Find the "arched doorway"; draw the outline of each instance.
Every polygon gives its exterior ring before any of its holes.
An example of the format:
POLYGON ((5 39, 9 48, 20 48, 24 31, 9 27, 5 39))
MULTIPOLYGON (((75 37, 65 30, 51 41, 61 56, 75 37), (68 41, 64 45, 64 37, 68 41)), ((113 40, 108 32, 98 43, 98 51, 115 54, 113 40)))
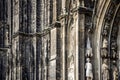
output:
POLYGON ((95 66, 95 72, 94 70, 95 80, 104 80, 103 77, 106 78, 106 77, 110 79, 108 80, 115 80, 113 79, 117 76, 115 76, 115 72, 118 73, 119 73, 120 69, 119 67, 120 65, 120 4, 118 0, 111 1, 107 0, 109 1, 104 1, 105 3, 103 5, 103 9, 101 9, 101 12, 99 12, 97 17, 98 19, 96 23, 96 29, 94 35, 94 50, 95 62, 97 66, 95 66), (103 71, 105 71, 104 67, 106 67, 106 72, 103 71))
POLYGON ((117 42, 119 42, 118 39, 119 33, 118 33, 119 31, 120 23, 119 19, 120 21, 120 5, 118 1, 118 4, 116 0, 115 2, 110 2, 107 11, 106 9, 106 13, 104 17, 102 26, 100 36, 100 55, 99 53, 100 61, 99 59, 100 63, 100 71, 99 76, 100 74, 100 80, 118 80, 114 78, 117 78, 119 71, 118 72, 119 66, 119 48, 118 48, 119 46, 117 42))

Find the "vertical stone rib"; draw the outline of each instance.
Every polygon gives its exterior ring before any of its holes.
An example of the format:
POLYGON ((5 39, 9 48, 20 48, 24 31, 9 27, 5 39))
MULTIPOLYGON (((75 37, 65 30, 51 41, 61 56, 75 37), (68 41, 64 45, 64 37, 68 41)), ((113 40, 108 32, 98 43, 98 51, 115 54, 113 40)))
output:
POLYGON ((44 26, 46 29, 47 25, 47 21, 46 23, 47 19, 47 7, 46 9, 47 5, 47 0, 43 0, 45 1, 44 10, 45 8, 45 24, 44 22, 45 26, 44 26))
POLYGON ((32 19, 31 24, 31 30, 34 34, 36 31, 36 0, 31 0, 32 11, 31 16, 31 21, 32 19))
POLYGON ((40 15, 41 19, 41 30, 45 29, 44 28, 44 0, 41 0, 41 15, 40 13, 41 17, 40 15))
MULTIPOLYGON (((31 16, 31 29, 32 33, 36 33, 36 0, 31 0, 32 11, 31 16)), ((34 62, 33 67, 33 77, 34 75, 33 80, 36 80, 36 37, 33 37, 32 39, 32 43, 31 43, 33 47, 33 52, 32 52, 34 55, 34 59, 33 57, 34 62)))
POLYGON ((62 72, 62 79, 65 80, 65 73, 66 71, 65 68, 66 70, 65 65, 66 65, 65 62, 66 64, 65 57, 65 51, 66 47, 64 46, 66 46, 65 42, 66 44, 65 39, 66 35, 65 28, 65 20, 63 20, 63 24, 61 25, 63 25, 62 30, 62 37, 63 35, 62 40, 63 40, 62 43, 63 47, 62 45, 62 69, 63 67, 62 72))

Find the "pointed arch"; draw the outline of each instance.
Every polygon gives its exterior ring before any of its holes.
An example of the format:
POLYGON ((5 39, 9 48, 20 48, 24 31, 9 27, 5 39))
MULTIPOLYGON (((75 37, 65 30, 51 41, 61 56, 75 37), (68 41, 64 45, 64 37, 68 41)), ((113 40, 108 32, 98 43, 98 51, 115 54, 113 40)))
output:
MULTIPOLYGON (((101 7, 102 8, 97 11, 100 13, 97 13, 95 18, 96 22, 96 27, 94 37, 94 47, 95 59, 97 63, 95 67, 96 71, 95 69, 95 74, 98 76, 95 76, 95 79, 99 78, 99 80, 102 80, 102 66, 104 59, 107 59, 108 60, 108 64, 109 70, 113 70, 114 70, 113 67, 114 69, 113 65, 113 61, 117 61, 118 60, 117 58, 117 54, 116 57, 114 56, 115 58, 112 57, 112 45, 116 45, 115 43, 111 43, 113 42, 112 39, 113 38, 114 38, 112 34, 114 33, 114 32, 117 33, 118 33, 118 31, 116 32, 115 31, 114 28, 117 28, 113 26, 115 25, 113 24, 116 24, 116 22, 119 23, 118 20, 119 22, 118 18, 120 18, 116 15, 120 15, 119 10, 120 12, 119 8, 120 10, 120 3, 116 1, 108 1, 110 0, 106 1, 106 2, 104 1, 101 7)), ((109 71, 109 77, 113 75, 112 73, 114 72, 112 71, 111 72, 109 71)), ((117 39, 118 38, 114 39, 117 40, 117 39)), ((115 50, 117 51, 116 48, 115 50)), ((118 35, 114 35, 116 36, 118 35)), ((112 76, 111 78, 113 78, 112 76)))

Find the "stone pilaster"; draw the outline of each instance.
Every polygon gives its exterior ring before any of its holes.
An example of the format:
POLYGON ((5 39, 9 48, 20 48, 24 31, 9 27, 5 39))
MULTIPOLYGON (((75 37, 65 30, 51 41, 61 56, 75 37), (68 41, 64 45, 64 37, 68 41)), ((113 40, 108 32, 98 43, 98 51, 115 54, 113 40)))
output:
POLYGON ((60 23, 55 23, 55 27, 51 29, 50 34, 50 49, 49 64, 49 70, 48 68, 49 72, 49 76, 48 74, 49 79, 47 80, 61 80, 61 67, 62 69, 61 65, 63 63, 59 60, 61 60, 61 56, 63 56, 59 53, 61 53, 61 45, 60 32, 61 34, 60 30, 59 25, 60 27, 60 23))
POLYGON ((65 27, 65 19, 63 19, 65 18, 61 19, 61 36, 62 38, 61 43, 62 47, 61 45, 62 58, 62 65, 61 63, 62 67, 62 79, 65 80, 67 80, 64 78, 66 78, 65 74, 66 76, 66 63, 65 56, 66 58, 65 52, 66 46, 65 42, 66 44, 65 40, 66 36, 65 27))
MULTIPOLYGON (((85 49, 85 14, 83 13, 84 14, 79 14, 78 17, 79 25, 78 23, 78 28, 77 29, 79 33, 78 34, 78 41, 79 45, 78 50, 79 56, 78 54, 79 58, 79 64, 78 62, 79 66, 79 76, 80 80, 85 80, 85 51, 84 53, 85 49)), ((80 6, 84 7, 84 1, 82 0, 80 4, 80 6)), ((79 12, 81 12, 80 10, 79 12)), ((77 78, 77 80, 78 80, 78 79, 77 78)))

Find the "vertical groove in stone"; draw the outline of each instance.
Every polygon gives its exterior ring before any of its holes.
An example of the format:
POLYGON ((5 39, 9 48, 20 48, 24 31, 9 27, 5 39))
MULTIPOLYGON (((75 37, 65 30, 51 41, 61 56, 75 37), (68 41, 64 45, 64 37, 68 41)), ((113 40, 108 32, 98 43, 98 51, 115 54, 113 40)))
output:
POLYGON ((41 2, 42 4, 41 0, 37 0, 36 5, 36 32, 40 32, 41 30, 41 23, 42 25, 41 20, 41 12, 42 14, 41 10, 42 12, 41 8, 42 6, 41 2))
POLYGON ((49 15, 50 13, 49 19, 49 23, 52 24, 53 20, 53 0, 50 0, 50 9, 49 13, 50 11, 49 15))
POLYGON ((56 19, 58 22, 59 18, 59 17, 61 13, 61 9, 62 1, 60 0, 56 0, 56 19))
POLYGON ((44 13, 44 0, 41 0, 41 15, 40 13, 41 17, 41 32, 44 28, 44 16, 45 18, 44 13))
POLYGON ((31 21, 32 15, 31 17, 32 11, 32 5, 30 4, 32 4, 31 0, 27 0, 27 27, 28 33, 29 33, 33 32, 31 30, 31 25, 32 27, 31 23, 31 21))

